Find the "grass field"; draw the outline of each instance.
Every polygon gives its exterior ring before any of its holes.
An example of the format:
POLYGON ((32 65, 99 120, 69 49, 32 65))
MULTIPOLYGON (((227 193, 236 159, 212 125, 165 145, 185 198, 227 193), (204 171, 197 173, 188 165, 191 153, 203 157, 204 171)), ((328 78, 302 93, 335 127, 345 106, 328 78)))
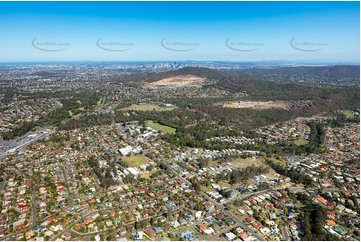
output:
POLYGON ((193 122, 192 123, 185 126, 185 128, 188 128, 193 127, 197 125, 197 121, 193 122))
POLYGON ((213 191, 214 189, 210 186, 208 187, 201 185, 201 190, 205 192, 213 191))
POLYGON ((345 118, 350 119, 354 117, 354 115, 352 113, 345 111, 343 112, 342 113, 347 117, 345 118))
POLYGON ((273 161, 273 163, 277 164, 280 163, 285 167, 286 165, 286 161, 282 161, 275 158, 267 158, 273 161))
POLYGON ((242 169, 243 168, 253 165, 258 166, 262 164, 263 164, 263 159, 259 158, 249 157, 251 158, 241 159, 243 158, 238 158, 232 161, 231 162, 231 163, 234 167, 242 169))
POLYGON ((219 186, 228 187, 226 188, 230 187, 230 184, 224 181, 221 181, 217 183, 219 186))
POLYGON ((154 123, 153 121, 148 121, 150 120, 146 121, 146 126, 149 127, 150 127, 156 130, 160 130, 165 132, 166 133, 175 133, 176 129, 173 128, 168 126, 162 125, 158 123, 154 123))
POLYGON ((124 110, 128 110, 145 111, 151 111, 157 108, 159 108, 159 105, 151 104, 132 104, 131 106, 121 109, 124 110))
POLYGON ((164 106, 161 106, 157 104, 132 104, 131 106, 123 108, 122 110, 127 110, 144 111, 151 111, 155 110, 160 111, 169 111, 173 110, 177 108, 177 106, 172 106, 168 107, 164 106))
POLYGON ((300 139, 293 141, 294 144, 298 146, 305 145, 309 143, 307 140, 303 139, 300 139))
POLYGON ((129 167, 138 167, 140 166, 148 163, 148 158, 142 155, 136 155, 132 156, 126 157, 122 159, 129 167))
POLYGON ((140 178, 150 179, 150 176, 157 171, 147 171, 143 173, 140 175, 140 178))
POLYGON ((173 110, 177 108, 177 106, 172 106, 168 107, 160 107, 160 110, 158 111, 169 111, 173 110))
POLYGON ((208 166, 209 167, 217 166, 218 164, 218 162, 214 160, 210 160, 212 161, 209 161, 208 166))
POLYGON ((68 113, 69 116, 72 117, 79 117, 81 112, 85 110, 84 107, 81 107, 77 109, 72 111, 73 110, 69 110, 68 113), (76 113, 75 116, 74 116, 74 112, 76 113))

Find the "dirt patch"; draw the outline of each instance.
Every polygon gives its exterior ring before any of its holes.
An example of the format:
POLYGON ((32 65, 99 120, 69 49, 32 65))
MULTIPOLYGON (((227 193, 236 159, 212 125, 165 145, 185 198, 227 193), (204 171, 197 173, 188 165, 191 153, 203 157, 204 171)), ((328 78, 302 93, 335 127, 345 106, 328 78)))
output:
POLYGON ((144 86, 150 88, 165 88, 169 87, 170 88, 188 86, 200 87, 207 79, 192 75, 178 75, 171 77, 165 78, 155 82, 145 84, 144 86))
POLYGON ((241 158, 237 158, 230 162, 232 165, 234 167, 242 169, 242 168, 246 168, 246 167, 254 165, 257 166, 263 165, 263 159, 261 158, 250 157, 250 158, 243 159, 241 158))
POLYGON ((150 176, 156 172, 157 171, 146 171, 140 174, 140 178, 150 179, 150 176))
POLYGON ((313 107, 313 105, 312 101, 308 100, 300 100, 286 101, 279 100, 275 101, 241 101, 225 102, 215 104, 217 105, 222 105, 222 107, 229 108, 237 108, 242 109, 242 108, 246 109, 246 108, 259 110, 270 109, 274 108, 279 109, 293 110, 294 109, 308 109, 313 107))
POLYGON ((223 104, 222 106, 226 108, 243 108, 260 109, 258 110, 275 108, 283 109, 287 109, 289 106, 290 105, 286 102, 282 101, 270 101, 266 102, 256 101, 237 101, 235 102, 228 102, 223 104))

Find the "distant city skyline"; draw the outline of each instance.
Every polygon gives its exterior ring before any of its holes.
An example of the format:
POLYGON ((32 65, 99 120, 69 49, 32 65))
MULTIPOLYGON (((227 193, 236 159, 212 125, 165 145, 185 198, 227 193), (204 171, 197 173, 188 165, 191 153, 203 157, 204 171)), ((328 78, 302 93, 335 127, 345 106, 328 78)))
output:
POLYGON ((53 61, 186 61, 232 61, 236 62, 253 61, 269 61, 273 60, 301 62, 310 62, 359 63, 360 49, 360 16, 359 2, 352 2, 0 2, 0 33, 1 37, 0 62, 53 61))

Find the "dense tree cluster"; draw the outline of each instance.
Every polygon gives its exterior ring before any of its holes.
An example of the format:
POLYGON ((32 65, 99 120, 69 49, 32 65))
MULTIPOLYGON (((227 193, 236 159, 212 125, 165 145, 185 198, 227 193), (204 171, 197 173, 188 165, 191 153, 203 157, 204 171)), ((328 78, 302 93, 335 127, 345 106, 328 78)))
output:
POLYGON ((318 153, 322 151, 322 145, 324 142, 326 133, 325 133, 324 129, 323 124, 314 122, 309 122, 308 125, 310 128, 309 143, 300 147, 303 147, 306 153, 318 153))
POLYGON ((115 167, 114 162, 108 162, 111 164, 107 167, 99 167, 99 164, 97 160, 93 155, 88 161, 88 163, 92 170, 95 174, 99 180, 100 183, 103 188, 107 188, 111 186, 116 184, 111 174, 111 173, 116 171, 115 167))
POLYGON ((341 240, 340 238, 336 236, 325 231, 324 227, 325 223, 326 218, 327 220, 326 214, 326 210, 321 206, 317 204, 313 204, 311 207, 305 208, 302 219, 303 240, 312 241, 336 241, 341 240))
POLYGON ((311 177, 310 177, 303 172, 299 172, 295 170, 291 170, 287 169, 284 165, 279 162, 275 162, 269 159, 266 160, 266 161, 268 165, 278 173, 282 175, 286 176, 292 179, 292 181, 297 183, 301 183, 309 187, 312 187, 314 183, 311 177))
POLYGON ((227 181, 231 184, 236 184, 242 182, 244 182, 251 178, 258 175, 267 173, 270 171, 268 166, 257 166, 253 165, 240 169, 235 169, 231 172, 224 172, 218 175, 215 179, 219 181, 223 180, 227 181))
POLYGON ((21 126, 15 128, 11 131, 3 133, 2 135, 4 140, 10 140, 23 135, 30 131, 31 131, 36 127, 36 123, 34 122, 24 122, 24 123, 20 125, 21 126))
POLYGON ((236 169, 231 172, 230 177, 230 183, 233 184, 237 184, 237 183, 246 181, 251 178, 258 175, 268 173, 269 171, 269 167, 265 166, 256 166, 252 165, 242 169, 236 169))

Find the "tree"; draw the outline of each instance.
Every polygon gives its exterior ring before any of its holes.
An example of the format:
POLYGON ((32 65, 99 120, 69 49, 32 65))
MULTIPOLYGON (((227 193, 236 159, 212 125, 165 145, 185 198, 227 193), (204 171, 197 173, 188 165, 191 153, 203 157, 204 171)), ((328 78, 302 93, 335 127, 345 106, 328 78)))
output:
POLYGON ((208 160, 204 158, 200 158, 198 162, 199 162, 199 167, 202 168, 207 167, 209 163, 209 160, 208 160))

